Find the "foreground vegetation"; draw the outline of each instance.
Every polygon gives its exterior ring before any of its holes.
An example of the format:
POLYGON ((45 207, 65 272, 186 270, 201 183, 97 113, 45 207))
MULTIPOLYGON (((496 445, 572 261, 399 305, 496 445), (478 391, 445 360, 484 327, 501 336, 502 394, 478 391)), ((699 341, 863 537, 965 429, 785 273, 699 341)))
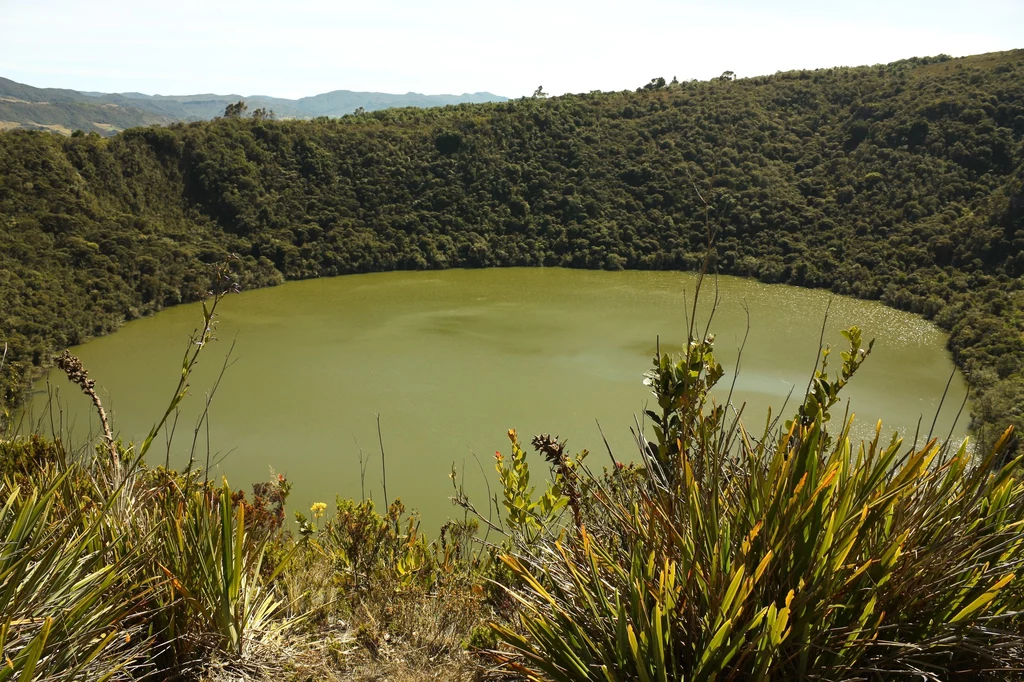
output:
MULTIPOLYGON (((558 439, 539 434, 531 442, 550 470, 540 487, 535 474, 542 461, 527 455, 515 431, 509 431, 510 453, 495 458, 500 491, 499 514, 480 513, 455 482, 453 500, 466 514, 428 541, 398 500, 380 515, 369 501, 337 500, 332 511, 322 502, 286 521, 287 483, 282 477, 254 487, 251 499, 190 465, 180 472, 146 466, 144 458, 187 391, 191 368, 213 335, 216 296, 189 346, 167 411, 143 443, 123 445, 105 428, 95 442, 75 452, 41 437, 0 439, 0 647, 5 658, 0 680, 481 679, 577 680, 1014 679, 1024 678, 1024 458, 1006 459, 1012 426, 984 457, 935 442, 908 447, 898 438, 852 443, 849 421, 834 418, 842 391, 871 353, 857 328, 848 329, 837 370, 829 369, 835 354, 824 348, 802 404, 787 422, 770 416, 757 432, 747 430, 733 405, 716 405, 708 392, 723 376, 710 339, 691 333, 680 355, 658 355, 645 380, 654 397, 634 452, 598 471, 587 452, 570 455, 558 439)), ((105 416, 86 369, 67 354, 59 365, 105 416)))
POLYGON ((244 288, 275 284, 283 280, 377 270, 518 265, 618 268, 694 269, 702 260, 705 200, 719 226, 713 265, 718 271, 871 298, 923 315, 950 332, 950 347, 975 392, 974 421, 983 445, 990 448, 1008 424, 1024 425, 1022 278, 1024 274, 1024 53, 1017 51, 959 59, 911 59, 883 66, 788 72, 765 77, 677 83, 653 82, 635 92, 596 93, 434 109, 405 109, 302 122, 233 116, 210 122, 129 130, 111 139, 12 131, 0 136, 0 333, 10 349, 1 382, 7 403, 16 402, 28 379, 60 350, 162 307, 201 297, 210 287, 210 266, 235 253, 235 274, 244 288))

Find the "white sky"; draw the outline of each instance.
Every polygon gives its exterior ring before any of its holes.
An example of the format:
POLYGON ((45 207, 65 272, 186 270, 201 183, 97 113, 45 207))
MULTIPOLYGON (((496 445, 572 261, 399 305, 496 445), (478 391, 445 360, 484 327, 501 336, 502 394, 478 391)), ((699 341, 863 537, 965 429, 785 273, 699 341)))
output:
POLYGON ((862 2, 729 0, 718 2, 639 0, 524 0, 500 3, 486 0, 276 0, 0 0, 0 76, 37 86, 113 92, 136 91, 152 94, 260 94, 294 98, 339 89, 391 92, 455 93, 483 91, 514 97, 530 94, 540 84, 550 94, 636 88, 656 76, 707 79, 729 69, 742 77, 791 69, 881 63, 907 57, 947 53, 955 56, 1024 47, 1024 0, 867 0, 862 2))

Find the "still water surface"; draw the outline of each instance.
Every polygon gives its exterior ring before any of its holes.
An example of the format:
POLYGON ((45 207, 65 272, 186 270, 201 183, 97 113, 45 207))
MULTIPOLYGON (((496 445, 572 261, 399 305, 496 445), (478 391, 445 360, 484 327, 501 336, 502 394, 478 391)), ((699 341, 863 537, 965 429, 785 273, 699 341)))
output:
MULTIPOLYGON (((694 275, 665 272, 600 272, 557 269, 491 269, 383 273, 296 282, 228 297, 219 306, 218 341, 206 348, 179 419, 170 461, 180 467, 187 461, 196 420, 233 340, 232 363, 211 403, 209 437, 216 472, 237 487, 268 478, 271 469, 286 474, 294 485, 290 508, 306 510, 311 502, 364 494, 382 502, 382 483, 376 417, 379 413, 387 462, 387 492, 422 512, 426 529, 436 529, 454 510, 449 502, 451 465, 464 474, 467 490, 486 508, 484 475, 494 485, 493 454, 509 450, 505 430, 514 426, 526 440, 539 431, 562 435, 573 451, 587 447, 599 465, 608 460, 596 423, 600 423, 618 459, 630 459, 635 448, 629 429, 650 395, 641 382, 660 334, 662 349, 677 350, 686 336, 684 301, 692 301, 694 275), (360 482, 359 450, 368 468, 360 482)), ((847 391, 862 437, 873 432, 875 420, 885 417, 885 433, 898 430, 912 438, 920 417, 926 432, 953 366, 942 333, 924 320, 874 303, 839 297, 827 293, 722 276, 718 282, 720 303, 712 325, 718 357, 727 371, 719 397, 725 397, 748 321, 750 331, 734 396, 752 430, 761 428, 769 405, 777 411, 794 388, 786 413, 794 411, 814 364, 824 314, 831 299, 825 342, 842 347, 841 329, 857 323, 876 348, 847 391)), ((117 430, 126 440, 141 439, 164 410, 176 384, 189 334, 202 321, 199 305, 185 305, 125 325, 121 331, 74 349, 96 380, 117 430)), ((96 425, 87 401, 57 373, 48 378, 66 404, 64 418, 79 434, 96 425)), ((957 373, 936 432, 946 437, 967 386, 957 373)), ((161 438, 149 458, 162 464, 166 449, 161 438)), ((199 433, 197 457, 206 460, 206 428, 199 433)), ((46 401, 39 393, 29 407, 38 418, 46 401)), ((965 416, 953 432, 962 437, 965 416)), ((705 289, 705 303, 713 297, 713 286, 705 289)))

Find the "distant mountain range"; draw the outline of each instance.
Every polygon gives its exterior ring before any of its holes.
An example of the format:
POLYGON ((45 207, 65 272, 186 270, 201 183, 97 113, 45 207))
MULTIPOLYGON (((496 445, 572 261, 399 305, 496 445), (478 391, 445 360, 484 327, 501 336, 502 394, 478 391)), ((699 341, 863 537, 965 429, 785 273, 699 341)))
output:
POLYGON ((456 95, 426 95, 417 93, 395 94, 339 90, 300 99, 287 99, 259 95, 252 96, 204 94, 177 96, 146 95, 139 93, 119 93, 113 94, 50 88, 37 88, 0 77, 0 130, 16 128, 43 129, 68 134, 76 130, 111 135, 130 127, 179 121, 207 120, 223 114, 226 106, 244 99, 250 111, 261 108, 272 111, 280 118, 308 119, 321 116, 336 117, 355 112, 360 108, 369 111, 395 107, 429 107, 453 104, 504 101, 508 98, 485 92, 456 95))

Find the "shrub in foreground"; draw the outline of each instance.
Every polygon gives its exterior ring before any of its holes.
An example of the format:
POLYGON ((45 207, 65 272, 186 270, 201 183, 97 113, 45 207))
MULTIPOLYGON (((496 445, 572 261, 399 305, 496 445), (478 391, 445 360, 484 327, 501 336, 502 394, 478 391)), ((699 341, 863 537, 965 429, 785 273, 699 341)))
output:
POLYGON ((554 526, 531 544, 514 545, 502 558, 515 576, 509 591, 522 607, 521 628, 494 626, 501 638, 516 650, 515 656, 500 656, 507 666, 535 680, 656 680, 927 679, 999 678, 1024 666, 1024 573, 1024 472, 1018 459, 1001 466, 999 455, 1011 432, 985 458, 972 457, 965 444, 952 451, 934 441, 908 448, 898 437, 882 443, 880 423, 872 442, 855 444, 850 435, 852 417, 832 429, 831 412, 843 387, 870 352, 854 327, 838 374, 828 376, 828 350, 795 419, 752 435, 707 393, 723 373, 713 354, 713 339, 691 339, 680 359, 659 355, 647 379, 659 405, 649 413, 656 439, 638 438, 643 472, 623 488, 622 469, 598 478, 581 468, 555 469, 556 489, 587 489, 588 513, 554 526))

